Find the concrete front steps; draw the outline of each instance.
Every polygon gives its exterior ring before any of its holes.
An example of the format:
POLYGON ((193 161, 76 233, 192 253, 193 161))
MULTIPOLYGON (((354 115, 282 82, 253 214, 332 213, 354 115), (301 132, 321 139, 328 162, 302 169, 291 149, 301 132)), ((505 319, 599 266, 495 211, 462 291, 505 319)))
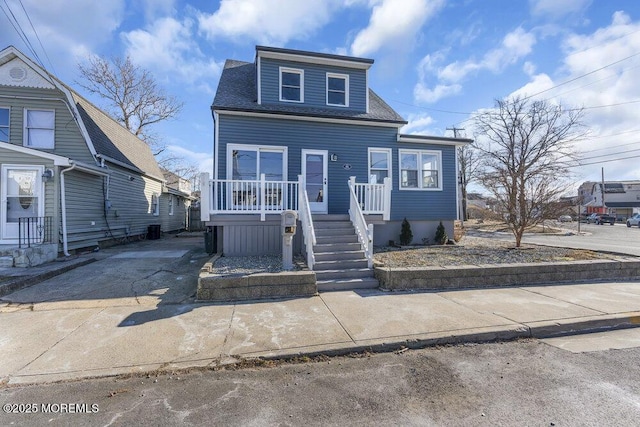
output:
POLYGON ((316 241, 313 250, 315 257, 314 271, 316 274, 318 291, 329 291, 359 289, 370 289, 379 287, 378 281, 374 276, 373 270, 368 268, 368 264, 352 224, 347 215, 314 215, 313 218, 316 241))

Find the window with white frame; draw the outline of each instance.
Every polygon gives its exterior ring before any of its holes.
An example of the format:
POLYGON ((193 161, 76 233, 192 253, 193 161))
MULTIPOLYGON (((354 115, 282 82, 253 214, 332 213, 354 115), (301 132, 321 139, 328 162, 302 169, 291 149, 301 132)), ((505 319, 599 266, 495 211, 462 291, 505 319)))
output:
POLYGON ((10 118, 10 109, 8 108, 0 107, 0 142, 9 142, 10 118))
POLYGON ((170 216, 174 215, 174 197, 173 195, 169 195, 169 214, 170 216))
POLYGON ((349 76, 342 74, 327 73, 326 82, 327 93, 326 94, 326 101, 327 105, 336 106, 343 106, 347 107, 349 104, 349 76))
POLYGON ((373 183, 372 180, 375 179, 375 183, 382 184, 384 179, 384 178, 391 177, 391 149, 377 148, 369 148, 368 152, 369 156, 368 163, 369 179, 369 183, 373 183))
POLYGON ((152 215, 157 216, 159 216, 159 197, 157 193, 153 193, 151 199, 151 211, 152 215))
POLYGON ((25 109, 24 120, 24 146, 31 148, 53 149, 55 146, 54 140, 55 114, 55 110, 37 110, 25 109))
POLYGON ((400 182, 400 189, 435 190, 442 190, 441 154, 441 151, 421 150, 399 150, 400 182))
POLYGON ((297 69, 286 68, 280 67, 280 101, 293 102, 304 102, 304 74, 303 70, 297 69))

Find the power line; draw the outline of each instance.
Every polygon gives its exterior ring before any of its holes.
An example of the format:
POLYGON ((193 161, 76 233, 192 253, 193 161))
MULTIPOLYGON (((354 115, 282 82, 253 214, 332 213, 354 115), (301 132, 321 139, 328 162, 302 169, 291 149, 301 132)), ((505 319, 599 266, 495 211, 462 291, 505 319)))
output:
MULTIPOLYGON (((31 19, 22 2, 22 0, 18 0, 27 19, 35 35, 44 54, 50 65, 53 72, 56 73, 55 69, 48 55, 46 50, 43 45, 35 28, 31 19)), ((40 64, 45 68, 43 64, 40 64)))

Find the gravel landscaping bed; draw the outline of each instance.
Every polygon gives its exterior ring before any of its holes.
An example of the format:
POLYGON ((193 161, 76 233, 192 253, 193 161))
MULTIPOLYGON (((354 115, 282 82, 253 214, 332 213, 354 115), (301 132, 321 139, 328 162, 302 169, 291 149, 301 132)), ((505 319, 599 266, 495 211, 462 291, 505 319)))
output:
MULTIPOLYGON (((231 257, 222 256, 216 260, 214 264, 215 270, 215 274, 224 275, 248 275, 258 273, 275 273, 282 272, 282 257, 275 255, 263 255, 259 256, 231 257)), ((294 271, 298 269, 296 263, 296 259, 294 259, 294 271)))
POLYGON ((513 242, 494 239, 470 236, 464 236, 457 245, 431 246, 420 246, 404 248, 382 247, 375 248, 374 261, 378 266, 391 267, 413 267, 463 265, 497 264, 573 261, 599 259, 615 259, 616 255, 584 250, 541 246, 524 244, 519 248, 515 248, 513 242))

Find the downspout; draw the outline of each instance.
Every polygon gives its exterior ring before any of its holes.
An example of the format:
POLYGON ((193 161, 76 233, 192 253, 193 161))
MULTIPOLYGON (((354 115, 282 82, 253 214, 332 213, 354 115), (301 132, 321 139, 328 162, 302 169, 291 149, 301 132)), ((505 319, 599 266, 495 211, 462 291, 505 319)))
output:
POLYGON ((69 257, 68 246, 67 226, 66 219, 66 199, 65 182, 65 178, 64 174, 71 171, 75 169, 77 165, 71 160, 71 167, 65 169, 60 172, 61 200, 62 231, 63 243, 63 252, 65 256, 69 257))

